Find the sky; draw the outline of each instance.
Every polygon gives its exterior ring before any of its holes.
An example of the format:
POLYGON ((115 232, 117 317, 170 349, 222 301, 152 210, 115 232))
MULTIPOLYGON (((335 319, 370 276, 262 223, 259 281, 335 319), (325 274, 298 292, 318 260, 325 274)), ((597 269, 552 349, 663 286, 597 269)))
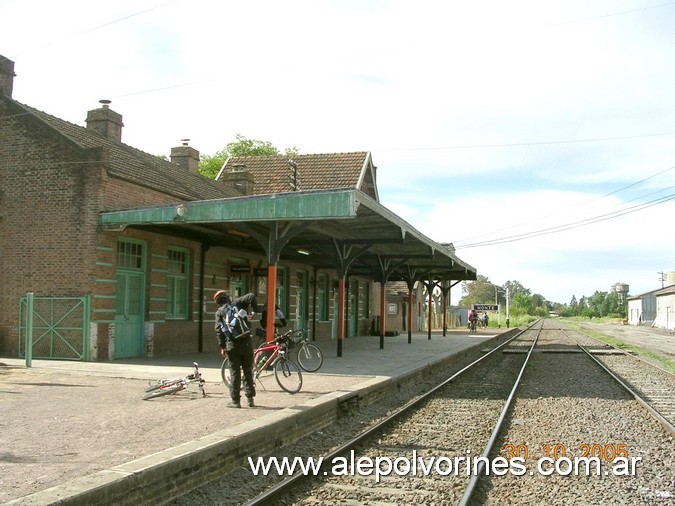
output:
MULTIPOLYGON (((281 150, 295 146, 301 154, 370 151, 376 166, 380 202, 430 239, 455 245, 457 255, 497 286, 513 280, 550 301, 566 303, 625 282, 634 296, 662 287, 661 274, 675 269, 675 0, 479 0, 465 1, 309 0, 305 1, 151 0, 79 1, 0 0, 0 54, 16 62, 13 99, 84 127, 87 110, 96 109, 103 98, 124 118, 123 142, 147 152, 166 156, 185 139, 203 154, 212 155, 240 136, 270 142, 281 150)), ((449 301, 456 304, 462 292, 457 284, 449 301)))

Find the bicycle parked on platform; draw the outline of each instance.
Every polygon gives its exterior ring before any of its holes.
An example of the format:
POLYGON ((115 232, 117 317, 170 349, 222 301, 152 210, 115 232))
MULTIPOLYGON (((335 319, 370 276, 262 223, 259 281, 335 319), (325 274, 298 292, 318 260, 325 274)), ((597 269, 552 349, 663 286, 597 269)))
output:
MULTIPOLYGON (((265 388, 260 379, 273 371, 277 382, 282 389, 287 392, 293 394, 301 390, 303 380, 301 370, 288 355, 289 345, 292 341, 288 332, 285 335, 275 337, 270 343, 264 342, 254 350, 254 362, 253 377, 265 388)), ((221 366, 221 376, 225 385, 229 388, 231 381, 231 370, 228 356, 226 357, 221 366)))
POLYGON ((145 389, 142 399, 147 400, 163 396, 175 394, 180 391, 188 388, 191 383, 197 383, 203 398, 207 396, 204 388, 205 380, 203 379, 197 362, 193 362, 193 371, 184 378, 179 378, 161 379, 154 383, 150 383, 145 389))
MULTIPOLYGON (((304 370, 308 372, 316 372, 322 366, 324 358, 320 349, 315 345, 309 342, 308 333, 310 332, 306 329, 291 329, 284 333, 283 335, 279 334, 279 327, 275 325, 275 337, 284 337, 288 338, 288 349, 295 349, 294 356, 297 364, 304 370)), ((265 339, 266 335, 263 329, 257 329, 256 334, 260 339, 265 339)))
POLYGON ((285 334, 291 333, 292 342, 297 349, 296 357, 297 361, 301 368, 308 372, 315 372, 323 365, 323 355, 320 349, 315 345, 309 342, 307 329, 297 329, 295 330, 289 331, 285 334))

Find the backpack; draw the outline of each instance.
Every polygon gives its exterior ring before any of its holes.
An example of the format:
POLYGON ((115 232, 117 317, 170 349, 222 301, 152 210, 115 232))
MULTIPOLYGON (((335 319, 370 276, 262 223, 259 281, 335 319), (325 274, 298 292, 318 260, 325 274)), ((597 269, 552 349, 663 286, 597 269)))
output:
POLYGON ((223 315, 221 325, 221 330, 228 340, 235 340, 244 338, 250 336, 250 328, 248 322, 248 316, 246 310, 238 310, 236 306, 230 305, 226 307, 223 315))

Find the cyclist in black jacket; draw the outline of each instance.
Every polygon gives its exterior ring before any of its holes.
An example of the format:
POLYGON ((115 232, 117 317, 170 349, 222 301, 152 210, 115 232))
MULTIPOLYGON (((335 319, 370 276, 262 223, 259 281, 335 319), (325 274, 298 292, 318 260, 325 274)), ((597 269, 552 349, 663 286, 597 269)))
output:
POLYGON ((214 294, 214 300, 219 307, 215 314, 215 328, 221 349, 221 355, 229 357, 232 381, 230 387, 230 394, 231 400, 226 406, 236 408, 241 408, 241 377, 243 368, 244 380, 244 390, 248 407, 254 407, 255 387, 253 376, 253 347, 250 332, 235 338, 228 332, 224 325, 225 318, 229 311, 231 306, 235 306, 237 311, 244 310, 247 314, 241 318, 249 329, 249 312, 256 313, 258 309, 255 295, 250 293, 232 300, 228 291, 220 290, 214 294))

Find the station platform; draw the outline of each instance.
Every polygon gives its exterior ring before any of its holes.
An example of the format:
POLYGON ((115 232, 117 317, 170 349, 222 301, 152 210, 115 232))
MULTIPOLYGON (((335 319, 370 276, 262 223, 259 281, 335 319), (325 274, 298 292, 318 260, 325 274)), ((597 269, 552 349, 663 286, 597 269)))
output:
POLYGON ((349 402, 367 404, 383 397, 400 382, 409 381, 427 374, 453 356, 482 345, 510 329, 488 328, 471 335, 466 329, 449 329, 444 337, 440 331, 413 333, 411 344, 406 334, 385 337, 382 350, 379 336, 362 336, 344 339, 341 357, 337 357, 337 341, 313 341, 324 353, 324 363, 317 373, 303 373, 303 388, 298 394, 290 395, 280 390, 272 375, 257 387, 256 408, 225 408, 229 395, 220 378, 221 357, 216 353, 197 353, 157 358, 137 358, 106 362, 86 362, 33 360, 29 369, 23 359, 0 357, 0 405, 3 409, 3 433, 0 440, 8 455, 32 446, 27 441, 37 439, 48 448, 43 455, 28 459, 0 459, 0 472, 4 483, 22 479, 27 484, 0 492, 0 503, 28 505, 65 504, 111 504, 120 501, 137 504, 170 497, 175 487, 194 488, 195 483, 205 483, 227 470, 244 465, 246 456, 264 455, 276 450, 281 437, 286 444, 313 430, 332 424, 340 415, 340 407, 349 402), (141 387, 146 381, 187 375, 193 361, 198 362, 206 383, 207 398, 196 400, 197 387, 191 387, 190 397, 184 392, 150 401, 139 401, 141 387), (194 424, 174 446, 148 438, 136 437, 138 426, 154 426, 169 431, 191 417, 194 424), (85 457, 88 452, 97 453, 96 464, 59 466, 49 455, 59 453, 58 444, 66 446, 70 452, 85 457), (53 420, 48 430, 57 432, 57 437, 51 444, 40 424, 26 426, 25 421, 48 415, 53 420), (98 394, 79 399, 73 397, 85 377, 98 394), (94 433, 91 438, 81 432, 73 433, 74 417, 81 417, 94 433), (108 417, 114 417, 114 432, 96 433, 108 417), (137 458, 129 459, 118 449, 122 445, 137 458), (44 478, 36 484, 31 478, 32 473, 38 473, 44 478), (57 481, 45 479, 53 466, 57 481), (75 413, 69 402, 80 403, 75 413), (31 389, 31 380, 42 387, 31 389))
MULTIPOLYGON (((329 374, 365 376, 396 376, 407 371, 414 370, 440 358, 452 355, 483 340, 489 339, 510 329, 487 328, 471 335, 466 329, 448 329, 444 337, 440 331, 433 331, 429 340, 427 332, 414 332, 409 344, 407 334, 385 337, 382 350, 379 336, 360 336, 343 339, 342 357, 337 357, 337 340, 324 340, 310 341, 322 350, 324 362, 318 374, 329 374)), ((88 362, 33 359, 30 364, 33 369, 57 372, 80 373, 96 376, 135 378, 142 379, 175 374, 182 371, 194 361, 198 362, 207 382, 219 382, 222 359, 217 353, 189 353, 177 356, 132 358, 103 362, 88 362)), ((13 366, 25 366, 25 359, 0 357, 0 362, 13 366)))

